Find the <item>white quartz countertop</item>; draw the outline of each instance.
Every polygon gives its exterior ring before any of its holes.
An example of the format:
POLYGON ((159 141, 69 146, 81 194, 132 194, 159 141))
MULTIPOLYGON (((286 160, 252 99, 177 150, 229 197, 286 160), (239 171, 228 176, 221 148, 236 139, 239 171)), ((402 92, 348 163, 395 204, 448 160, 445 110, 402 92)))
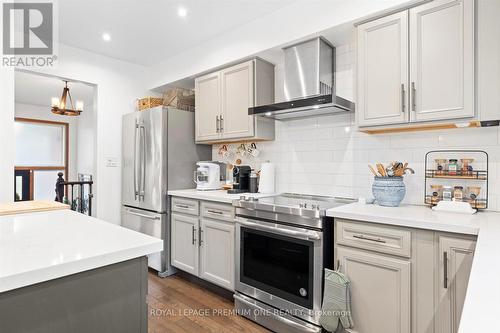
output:
POLYGON ((399 207, 385 207, 356 203, 346 205, 327 210, 327 216, 377 223, 448 232, 477 235, 477 242, 459 329, 459 333, 484 332, 492 332, 500 327, 500 269, 500 213, 488 212, 481 212, 471 215, 442 212, 436 212, 425 206, 403 205, 399 207))
POLYGON ((229 194, 224 190, 216 190, 202 191, 194 189, 187 189, 183 190, 172 190, 168 191, 168 195, 172 196, 202 200, 212 201, 224 203, 232 203, 233 200, 237 200, 243 195, 246 197, 252 197, 259 198, 273 196, 274 194, 249 193, 233 194, 229 194))
POLYGON ((93 269, 136 258, 149 254, 161 251, 163 247, 163 241, 122 227, 69 210, 53 211, 0 216, 0 292, 3 292, 84 271, 93 269))

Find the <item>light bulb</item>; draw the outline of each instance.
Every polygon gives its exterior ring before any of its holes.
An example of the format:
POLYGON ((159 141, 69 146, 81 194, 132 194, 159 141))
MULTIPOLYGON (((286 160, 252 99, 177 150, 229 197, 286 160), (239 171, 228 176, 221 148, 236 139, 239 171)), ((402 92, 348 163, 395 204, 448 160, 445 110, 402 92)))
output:
POLYGON ((51 106, 54 107, 59 107, 59 98, 55 97, 52 97, 51 100, 51 106))

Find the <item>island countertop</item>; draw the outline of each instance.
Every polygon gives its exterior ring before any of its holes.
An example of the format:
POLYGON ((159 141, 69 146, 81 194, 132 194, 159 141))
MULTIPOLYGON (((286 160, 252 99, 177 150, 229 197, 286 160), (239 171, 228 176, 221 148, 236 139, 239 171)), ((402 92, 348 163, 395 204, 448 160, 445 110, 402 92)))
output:
POLYGON ((120 262, 140 257, 163 250, 163 241, 101 220, 68 210, 53 211, 0 216, 0 292, 3 292, 120 262))
POLYGON ((498 282, 500 278, 500 213, 490 212, 481 212, 471 215, 442 212, 436 212, 425 206, 405 205, 398 207, 383 207, 376 205, 370 205, 358 203, 354 203, 327 210, 327 216, 377 223, 440 231, 477 235, 477 241, 464 305, 458 333, 483 332, 491 332, 500 326, 500 286, 498 282))

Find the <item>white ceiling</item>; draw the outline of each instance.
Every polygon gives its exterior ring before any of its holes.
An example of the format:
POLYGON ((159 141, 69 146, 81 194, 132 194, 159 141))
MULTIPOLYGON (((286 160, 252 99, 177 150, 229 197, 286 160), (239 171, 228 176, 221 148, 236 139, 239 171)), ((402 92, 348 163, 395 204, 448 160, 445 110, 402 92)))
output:
MULTIPOLYGON (((61 79, 25 72, 15 71, 15 99, 16 103, 30 104, 51 107, 51 97, 61 97, 64 84, 61 79)), ((84 103, 84 109, 93 106, 94 90, 92 86, 78 82, 69 82, 68 85, 74 103, 78 100, 82 100, 84 103)))
POLYGON ((142 65, 153 65, 209 39, 228 31, 235 27, 248 23, 260 17, 301 0, 141 0, 64 0, 59 2, 59 38, 62 43, 142 65), (177 11, 180 6, 187 8, 187 15, 184 19, 178 16, 177 11), (101 35, 105 32, 109 33, 112 38, 110 42, 104 42, 101 35))

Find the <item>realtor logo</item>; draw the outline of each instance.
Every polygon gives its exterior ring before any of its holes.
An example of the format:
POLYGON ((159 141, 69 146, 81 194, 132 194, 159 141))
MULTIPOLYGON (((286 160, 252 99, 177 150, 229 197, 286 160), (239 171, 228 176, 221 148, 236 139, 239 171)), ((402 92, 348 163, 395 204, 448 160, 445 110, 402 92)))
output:
POLYGON ((54 62, 57 58, 55 54, 55 38, 57 30, 54 24, 55 12, 55 7, 53 1, 47 2, 27 2, 18 1, 14 2, 4 2, 2 5, 2 41, 3 51, 2 66, 29 67, 38 67, 53 66, 54 62))

